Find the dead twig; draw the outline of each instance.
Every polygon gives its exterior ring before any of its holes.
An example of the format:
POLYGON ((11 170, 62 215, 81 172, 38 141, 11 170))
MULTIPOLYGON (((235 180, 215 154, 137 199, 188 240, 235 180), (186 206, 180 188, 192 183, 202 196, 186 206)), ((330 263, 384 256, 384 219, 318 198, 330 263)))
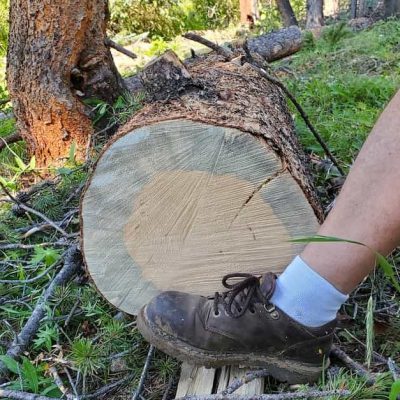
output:
POLYGON ((140 377, 139 383, 136 389, 133 394, 132 399, 133 400, 138 400, 143 389, 148 370, 155 350, 154 346, 150 345, 149 349, 141 376, 140 377))
POLYGON ((133 59, 137 59, 137 55, 118 44, 109 38, 106 38, 105 41, 105 45, 112 48, 121 53, 133 59))
POLYGON ((286 400, 310 398, 318 398, 334 396, 342 397, 351 394, 349 390, 329 390, 325 391, 313 390, 297 392, 291 392, 272 394, 248 395, 237 395, 233 394, 227 395, 220 394, 204 395, 188 395, 176 400, 286 400))
POLYGON ((66 232, 50 219, 40 212, 32 208, 27 206, 12 195, 6 187, 0 181, 0 185, 9 198, 21 208, 24 210, 37 216, 49 224, 64 236, 68 237, 69 236, 67 232, 66 232))
POLYGON ((175 381, 175 377, 171 376, 168 383, 166 390, 165 390, 163 395, 162 400, 168 400, 169 398, 169 394, 175 381))
POLYGON ((267 73, 265 70, 257 66, 252 63, 247 63, 253 70, 259 73, 265 79, 279 87, 285 94, 293 104, 296 108, 303 119, 307 126, 314 136, 315 138, 322 148, 327 156, 332 162, 336 167, 341 175, 345 175, 344 171, 334 156, 329 149, 327 145, 311 123, 308 116, 302 107, 292 93, 287 89, 285 85, 276 78, 267 73))
POLYGON ((331 354, 338 359, 343 362, 343 364, 358 375, 367 379, 367 383, 372 385, 375 381, 375 377, 366 369, 359 363, 355 361, 346 353, 335 345, 333 345, 331 349, 331 354))
MULTIPOLYGON (((81 254, 76 245, 72 245, 69 249, 66 254, 63 268, 59 271, 38 301, 30 317, 7 351, 7 355, 13 358, 17 358, 26 348, 30 343, 38 331, 41 321, 45 315, 46 309, 46 304, 53 294, 56 288, 68 282, 77 271, 81 264, 82 263, 81 254)), ((0 375, 5 374, 7 370, 7 368, 4 363, 0 361, 0 375)))
POLYGON ((230 60, 233 55, 234 55, 232 51, 228 49, 222 47, 212 42, 207 39, 200 36, 194 33, 190 32, 181 35, 185 38, 196 42, 202 44, 207 47, 215 51, 222 56, 227 60, 230 60))
POLYGON ((39 280, 47 274, 51 270, 58 265, 59 265, 61 260, 57 260, 56 262, 51 265, 41 273, 36 276, 33 278, 22 280, 0 280, 0 284, 17 284, 15 285, 22 284, 27 284, 32 283, 39 280))
POLYGON ((4 389, 0 389, 0 398, 6 398, 14 400, 54 400, 54 398, 51 398, 46 396, 42 396, 37 394, 19 391, 4 389))
MULTIPOLYGON (((0 151, 7 147, 9 145, 23 140, 22 136, 18 133, 14 133, 4 138, 0 138, 1 139, 0 144, 0 151)), ((1 103, 0 105, 1 107, 1 103)))
POLYGON ((392 374, 394 382, 400 379, 400 370, 397 366, 393 359, 389 357, 387 363, 389 369, 392 374))
POLYGON ((62 392, 66 399, 71 400, 73 400, 75 398, 69 391, 69 390, 64 384, 61 378, 58 373, 57 369, 53 366, 52 365, 49 369, 49 371, 52 376, 55 383, 61 392, 62 392))
POLYGON ((270 373, 266 370, 253 370, 255 371, 250 371, 246 373, 243 377, 235 379, 225 390, 221 391, 220 395, 229 395, 236 391, 237 390, 242 386, 254 380, 255 379, 265 377, 270 375, 270 373))
POLYGON ((93 393, 80 396, 80 399, 94 399, 98 400, 100 397, 105 395, 117 387, 122 385, 131 380, 134 376, 134 374, 130 374, 119 380, 102 387, 93 393))
POLYGON ((47 242, 29 245, 27 244, 18 243, 14 243, 0 244, 0 250, 16 250, 20 249, 25 250, 34 249, 38 247, 44 247, 48 246, 59 247, 64 247, 72 245, 70 244, 72 243, 56 241, 58 242, 47 242))

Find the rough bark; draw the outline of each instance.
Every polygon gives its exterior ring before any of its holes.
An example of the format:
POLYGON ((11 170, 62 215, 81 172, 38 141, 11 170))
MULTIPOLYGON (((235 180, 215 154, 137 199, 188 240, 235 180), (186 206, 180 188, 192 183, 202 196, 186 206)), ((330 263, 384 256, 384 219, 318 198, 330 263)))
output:
POLYGON ((248 47, 251 52, 259 54, 269 62, 283 58, 300 50, 302 43, 302 37, 300 29, 296 26, 291 26, 291 27, 267 34, 252 38, 248 40, 248 47))
POLYGON ((289 27, 293 25, 298 25, 298 22, 295 15, 289 0, 276 0, 276 3, 281 16, 282 22, 285 27, 289 27))
POLYGON ((109 50, 104 43, 108 10, 106 0, 33 0, 28 2, 21 0, 12 0, 10 6, 10 31, 7 61, 8 87, 12 100, 19 130, 40 165, 55 163, 68 153, 72 143, 76 143, 78 157, 84 154, 88 139, 92 131, 92 125, 87 110, 81 101, 82 98, 95 98, 111 103, 122 90, 123 82, 116 69, 109 50))
POLYGON ((319 28, 324 25, 323 6, 324 1, 322 0, 307 0, 307 18, 306 25, 307 29, 312 29, 319 28))
POLYGON ((257 0, 240 0, 240 21, 242 24, 246 24, 252 26, 259 18, 258 4, 257 0))

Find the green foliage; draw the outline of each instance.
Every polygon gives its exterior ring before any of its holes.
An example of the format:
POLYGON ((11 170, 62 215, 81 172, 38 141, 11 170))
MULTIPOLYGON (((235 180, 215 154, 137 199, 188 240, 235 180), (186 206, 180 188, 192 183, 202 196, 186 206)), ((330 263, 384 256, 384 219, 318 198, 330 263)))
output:
POLYGON ((55 397, 59 398, 62 394, 51 378, 44 375, 45 369, 45 365, 34 366, 28 358, 22 356, 22 363, 17 362, 10 357, 3 354, 0 359, 11 373, 19 376, 15 381, 10 381, 10 385, 7 385, 7 389, 25 391, 46 396, 55 397))
POLYGON ((95 375, 102 365, 100 357, 100 350, 91 340, 84 338, 74 341, 71 347, 70 359, 74 364, 76 368, 82 371, 83 375, 95 375))
POLYGON ((329 48, 333 49, 337 47, 341 40, 347 37, 351 36, 351 32, 347 26, 346 22, 344 21, 343 21, 339 23, 331 26, 327 28, 323 31, 322 38, 327 44, 329 48))
POLYGON ((137 34, 149 32, 151 38, 157 38, 170 39, 185 31, 192 30, 220 28, 228 25, 232 22, 237 22, 239 13, 238 0, 112 0, 110 5, 111 13, 110 29, 115 34, 137 34))
POLYGON ((43 347, 48 351, 50 352, 53 345, 54 344, 58 341, 59 337, 59 333, 58 328, 54 325, 47 324, 42 327, 39 330, 34 341, 34 347, 38 349, 42 348, 43 347))
MULTIPOLYGON (((257 23, 257 32, 262 33, 268 32, 272 30, 282 28, 281 16, 276 6, 275 2, 262 2, 259 4, 260 14, 260 19, 257 23)), ((290 2, 293 9, 295 15, 298 21, 304 20, 306 15, 306 2, 302 0, 291 0, 290 2)))
POLYGON ((398 380, 394 382, 391 388, 390 394, 389 396, 389 400, 397 400, 399 395, 400 395, 400 380, 398 380))
POLYGON ((9 0, 0 0, 0 57, 4 57, 6 54, 7 48, 7 44, 9 28, 8 16, 9 12, 8 10, 9 8, 9 0))
POLYGON ((45 248, 39 246, 35 248, 33 258, 32 256, 31 262, 34 264, 38 264, 42 262, 48 267, 49 266, 55 263, 60 257, 60 251, 56 249, 49 247, 45 248))

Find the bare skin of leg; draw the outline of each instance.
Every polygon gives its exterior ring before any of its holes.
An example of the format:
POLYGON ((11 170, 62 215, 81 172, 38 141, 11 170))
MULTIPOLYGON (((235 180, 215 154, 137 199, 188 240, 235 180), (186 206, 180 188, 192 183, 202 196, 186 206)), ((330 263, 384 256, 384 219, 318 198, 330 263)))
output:
MULTIPOLYGON (((400 242, 400 89, 385 109, 378 120, 360 152, 348 176, 334 207, 323 224, 318 231, 319 235, 331 236, 358 241, 385 255, 391 252, 400 242)), ((309 243, 300 256, 306 263, 343 293, 349 293, 371 272, 375 263, 375 258, 372 252, 364 247, 353 244, 343 243, 309 243)))

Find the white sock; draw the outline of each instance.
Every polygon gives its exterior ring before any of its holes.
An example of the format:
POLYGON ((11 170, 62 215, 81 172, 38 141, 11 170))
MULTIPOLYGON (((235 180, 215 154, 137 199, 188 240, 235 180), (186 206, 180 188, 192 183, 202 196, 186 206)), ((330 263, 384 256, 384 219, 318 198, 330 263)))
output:
POLYGON ((311 327, 318 327, 327 323, 335 319, 337 312, 342 304, 348 299, 348 295, 343 294, 339 291, 330 283, 311 268, 310 268, 298 255, 278 278, 276 284, 276 289, 270 301, 299 323, 311 327))

